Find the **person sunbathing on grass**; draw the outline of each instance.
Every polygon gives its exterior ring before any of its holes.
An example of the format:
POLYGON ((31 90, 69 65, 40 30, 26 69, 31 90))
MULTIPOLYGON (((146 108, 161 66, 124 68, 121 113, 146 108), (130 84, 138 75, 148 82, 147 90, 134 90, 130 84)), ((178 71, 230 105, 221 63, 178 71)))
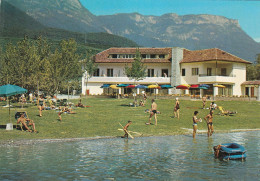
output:
POLYGON ((61 108, 61 110, 58 114, 59 120, 62 121, 61 113, 62 114, 65 112, 71 114, 77 114, 71 110, 73 109, 67 107, 66 105, 62 110, 61 108))
POLYGON ((78 103, 79 104, 74 105, 77 107, 79 107, 84 108, 88 106, 86 106, 81 103, 81 98, 78 103))
POLYGON ((25 116, 23 113, 20 118, 17 120, 17 124, 22 123, 22 126, 30 132, 31 132, 33 131, 28 128, 31 126, 32 126, 34 132, 37 132, 35 128, 35 122, 34 124, 33 120, 25 118, 25 116))

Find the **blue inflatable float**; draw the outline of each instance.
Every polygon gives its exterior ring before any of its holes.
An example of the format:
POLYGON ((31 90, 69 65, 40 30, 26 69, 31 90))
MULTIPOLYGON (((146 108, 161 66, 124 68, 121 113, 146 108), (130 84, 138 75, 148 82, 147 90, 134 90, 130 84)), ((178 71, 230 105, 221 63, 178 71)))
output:
POLYGON ((216 146, 213 147, 214 151, 215 157, 218 158, 226 160, 230 160, 245 159, 246 157, 246 151, 244 147, 243 146, 236 143, 226 143, 224 144, 223 144, 216 146))

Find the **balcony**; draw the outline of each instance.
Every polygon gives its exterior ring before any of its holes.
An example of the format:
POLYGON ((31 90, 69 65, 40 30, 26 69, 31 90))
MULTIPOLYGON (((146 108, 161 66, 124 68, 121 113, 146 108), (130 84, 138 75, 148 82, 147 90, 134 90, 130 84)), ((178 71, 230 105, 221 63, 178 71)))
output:
POLYGON ((200 74, 198 78, 198 82, 201 83, 218 83, 216 82, 223 83, 234 83, 236 82, 235 78, 236 80, 236 76, 234 75, 222 76, 224 75, 211 75, 211 76, 204 74, 200 74))
MULTIPOLYGON (((121 83, 132 84, 134 81, 134 79, 131 80, 127 77, 92 77, 87 81, 90 83, 101 83, 116 84, 121 83)), ((152 84, 156 83, 161 84, 169 84, 170 82, 170 77, 147 77, 142 80, 140 80, 136 83, 141 84, 152 84)))

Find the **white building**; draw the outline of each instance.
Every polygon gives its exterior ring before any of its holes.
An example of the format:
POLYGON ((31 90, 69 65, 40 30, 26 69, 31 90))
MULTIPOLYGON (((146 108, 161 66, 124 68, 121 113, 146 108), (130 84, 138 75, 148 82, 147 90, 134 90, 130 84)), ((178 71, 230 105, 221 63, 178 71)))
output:
MULTIPOLYGON (((155 84, 162 85, 166 84, 175 87, 182 84, 196 85, 197 84, 206 84, 210 87, 206 90, 201 89, 181 90, 175 88, 168 90, 159 90, 159 92, 174 94, 179 93, 195 95, 237 95, 239 96, 243 94, 244 90, 244 86, 240 86, 246 81, 246 66, 249 62, 226 52, 216 48, 211 49, 197 50, 193 51, 177 47, 172 48, 139 48, 142 58, 142 60, 147 68, 147 77, 137 82, 139 84, 146 85, 155 84), (216 85, 223 85, 225 88, 214 87, 216 85)), ((98 64, 98 68, 94 75, 88 80, 87 88, 86 89, 87 77, 87 73, 86 72, 82 79, 82 94, 87 94, 88 93, 94 95, 103 94, 106 90, 100 87, 104 84, 133 84, 133 80, 130 80, 124 73, 125 64, 130 64, 134 61, 134 57, 136 52, 136 48, 110 48, 99 53, 95 57, 95 62, 98 64)), ((123 93, 128 90, 118 89, 119 93, 123 93)), ((111 93, 114 90, 110 90, 111 93)))

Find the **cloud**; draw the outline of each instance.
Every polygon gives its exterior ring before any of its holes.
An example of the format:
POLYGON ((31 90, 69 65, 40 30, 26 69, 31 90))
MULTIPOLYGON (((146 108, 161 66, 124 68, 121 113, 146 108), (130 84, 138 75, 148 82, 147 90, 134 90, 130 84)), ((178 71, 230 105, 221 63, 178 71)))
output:
POLYGON ((254 38, 255 41, 260 43, 260 38, 254 38))

